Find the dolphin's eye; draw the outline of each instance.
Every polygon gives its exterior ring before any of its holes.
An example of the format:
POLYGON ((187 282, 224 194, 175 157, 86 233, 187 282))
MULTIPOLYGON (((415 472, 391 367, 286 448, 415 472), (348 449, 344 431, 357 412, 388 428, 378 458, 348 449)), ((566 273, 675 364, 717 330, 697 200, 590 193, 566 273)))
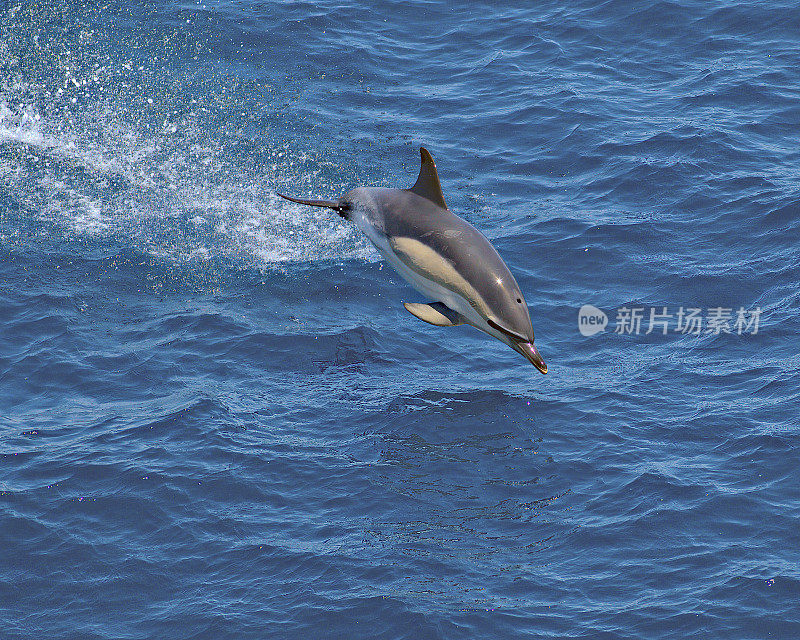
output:
POLYGON ((521 304, 522 302, 523 301, 519 298, 517 298, 517 302, 521 304))

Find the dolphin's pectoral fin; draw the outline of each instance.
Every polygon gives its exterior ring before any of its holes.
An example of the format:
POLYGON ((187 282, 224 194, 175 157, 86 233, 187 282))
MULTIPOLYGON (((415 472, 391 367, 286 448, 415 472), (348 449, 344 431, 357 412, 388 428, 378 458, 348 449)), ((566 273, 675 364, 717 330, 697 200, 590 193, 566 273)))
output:
POLYGON ((409 190, 443 208, 447 209, 435 164, 431 155, 424 147, 420 147, 421 161, 421 168, 416 183, 409 190))
POLYGON ((416 303, 404 303, 404 307, 412 314, 421 320, 436 326, 456 326, 465 323, 464 318, 459 314, 440 302, 430 303, 432 304, 416 303))

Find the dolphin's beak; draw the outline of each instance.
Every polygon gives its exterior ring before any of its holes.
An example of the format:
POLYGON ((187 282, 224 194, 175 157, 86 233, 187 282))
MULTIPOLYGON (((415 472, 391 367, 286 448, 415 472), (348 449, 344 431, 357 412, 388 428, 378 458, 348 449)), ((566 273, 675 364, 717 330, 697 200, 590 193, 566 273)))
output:
POLYGON ((520 352, 543 374, 547 374, 547 366, 542 357, 533 343, 525 342, 521 342, 517 345, 520 352))

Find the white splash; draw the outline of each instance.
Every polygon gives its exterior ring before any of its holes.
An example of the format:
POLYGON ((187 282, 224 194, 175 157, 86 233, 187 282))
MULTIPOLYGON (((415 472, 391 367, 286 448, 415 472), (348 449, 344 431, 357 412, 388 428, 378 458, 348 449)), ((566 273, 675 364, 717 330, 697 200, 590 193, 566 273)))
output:
POLYGON ((279 143, 265 143, 256 151, 269 162, 259 166, 233 149, 242 141, 242 131, 209 129, 209 109, 201 106, 180 110, 172 104, 170 91, 153 84, 136 89, 130 78, 138 70, 128 61, 96 60, 90 56, 91 47, 69 49, 44 61, 53 77, 37 85, 22 75, 6 35, 0 37, 0 102, 0 185, 45 232, 96 239, 111 238, 141 250, 177 261, 210 260, 221 257, 231 257, 264 266, 276 263, 354 258, 375 259, 375 253, 353 228, 336 216, 283 201, 274 195, 280 189, 303 195, 315 187, 321 195, 344 191, 347 185, 325 183, 318 167, 279 143), (131 93, 146 112, 131 109, 131 93))

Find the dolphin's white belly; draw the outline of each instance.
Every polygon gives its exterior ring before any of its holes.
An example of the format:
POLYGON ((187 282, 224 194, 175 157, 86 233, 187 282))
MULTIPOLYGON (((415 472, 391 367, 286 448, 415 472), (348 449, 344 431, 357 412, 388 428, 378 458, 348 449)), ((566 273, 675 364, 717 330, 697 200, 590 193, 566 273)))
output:
POLYGON ((459 313, 477 327, 485 324, 480 316, 464 297, 454 290, 444 286, 440 283, 412 269, 402 261, 390 243, 387 237, 359 212, 358 214, 353 216, 353 221, 381 254, 387 260, 403 279, 418 291, 432 300, 441 302, 451 309, 459 313))

